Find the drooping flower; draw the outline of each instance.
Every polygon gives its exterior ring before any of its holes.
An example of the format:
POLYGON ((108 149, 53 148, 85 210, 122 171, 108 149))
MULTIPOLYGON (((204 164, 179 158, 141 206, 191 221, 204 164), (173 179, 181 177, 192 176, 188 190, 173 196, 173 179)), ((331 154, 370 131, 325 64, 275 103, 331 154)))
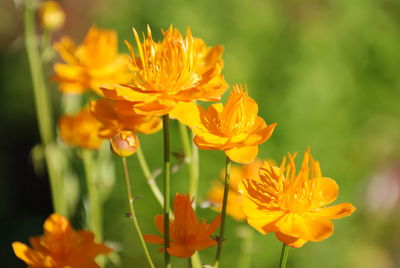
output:
MULTIPOLYGON (((238 185, 241 180, 247 178, 254 179, 258 178, 258 171, 261 166, 263 162, 258 160, 257 160, 247 165, 240 166, 232 166, 230 172, 229 191, 227 205, 227 214, 233 218, 238 221, 242 221, 247 218, 242 210, 240 200, 240 196, 238 192, 238 185)), ((213 209, 220 212, 222 207, 224 188, 223 182, 225 174, 225 170, 222 170, 220 174, 220 180, 214 181, 212 187, 208 193, 208 198, 212 205, 211 206, 213 209)))
MULTIPOLYGON (((192 202, 189 196, 190 195, 176 194, 174 201, 174 206, 175 220, 170 220, 169 231, 170 245, 167 250, 169 254, 181 258, 187 258, 193 255, 196 250, 201 250, 216 245, 217 243, 214 239, 210 237, 213 234, 220 224, 220 215, 209 224, 203 221, 199 221, 192 207, 192 202)), ((144 238, 147 242, 160 245, 164 244, 164 238, 153 235, 144 235, 144 238)), ((162 234, 164 234, 164 215, 157 215, 155 218, 155 223, 158 231, 162 234)))
POLYGON ((112 249, 103 244, 94 243, 94 235, 92 232, 83 230, 76 231, 70 224, 67 219, 57 214, 53 214, 44 222, 44 236, 32 237, 30 239, 31 248, 20 242, 15 242, 11 244, 17 257, 24 261, 30 268, 100 268, 94 260, 97 255, 111 253, 112 249))
POLYGON ((90 102, 90 110, 93 116, 97 118, 101 122, 101 126, 99 136, 103 138, 112 138, 120 132, 123 131, 130 131, 137 132, 145 134, 150 134, 154 133, 158 131, 162 128, 162 121, 159 117, 153 116, 149 116, 137 114, 132 111, 129 113, 118 113, 117 107, 115 107, 114 102, 110 100, 104 99, 99 99, 99 100, 90 102))
POLYGON ((60 41, 53 46, 65 63, 56 63, 54 66, 55 75, 54 80, 59 83, 59 87, 62 92, 67 93, 78 94, 90 89, 101 95, 102 93, 98 86, 103 84, 118 83, 126 83, 129 79, 129 56, 122 54, 118 54, 118 41, 116 32, 111 30, 101 29, 94 26, 89 29, 83 44, 77 45, 67 36, 62 37, 60 41))
POLYGON ((101 88, 105 96, 116 101, 116 105, 129 112, 133 110, 137 113, 149 115, 163 115, 167 114, 182 102, 190 102, 196 100, 214 101, 220 99, 221 94, 226 90, 227 85, 221 72, 223 65, 221 55, 223 50, 222 46, 207 47, 203 40, 198 38, 194 38, 189 28, 184 38, 176 28, 170 26, 167 31, 163 31, 164 40, 157 42, 153 40, 150 27, 147 28, 147 38, 141 41, 135 29, 133 30, 137 46, 137 54, 135 54, 133 47, 126 41, 132 58, 133 71, 129 82, 116 85, 108 85, 101 88))
POLYGON ((331 220, 349 216, 354 212, 355 208, 352 204, 346 203, 325 207, 335 200, 338 194, 338 185, 333 179, 322 176, 319 163, 313 159, 309 149, 305 153, 301 169, 297 174, 293 156, 288 153, 288 164, 285 157, 279 168, 266 162, 260 170, 260 180, 244 179, 239 184, 239 192, 243 195, 242 202, 242 208, 247 217, 248 223, 262 234, 274 232, 277 238, 287 245, 294 247, 300 247, 309 241, 317 242, 328 238, 333 232, 333 224, 331 220))
POLYGON ((48 30, 53 31, 60 29, 63 25, 65 21, 65 15, 60 5, 55 1, 45 1, 41 3, 39 10, 39 18, 40 22, 43 27, 44 28, 48 30))
POLYGON ((234 85, 229 99, 225 106, 221 103, 212 104, 207 110, 192 103, 187 103, 180 105, 173 115, 179 120, 190 127, 195 134, 194 142, 200 148, 206 150, 223 150, 228 157, 232 160, 239 163, 246 164, 251 163, 256 157, 258 153, 258 145, 268 140, 273 133, 276 123, 267 125, 261 117, 257 116, 258 112, 258 105, 240 85, 234 85))
POLYGON ((100 131, 101 123, 91 114, 87 108, 83 108, 78 114, 72 116, 66 115, 62 116, 59 121, 59 127, 61 139, 66 143, 72 146, 77 147, 91 149, 97 149, 102 145, 103 139, 98 136, 100 131))

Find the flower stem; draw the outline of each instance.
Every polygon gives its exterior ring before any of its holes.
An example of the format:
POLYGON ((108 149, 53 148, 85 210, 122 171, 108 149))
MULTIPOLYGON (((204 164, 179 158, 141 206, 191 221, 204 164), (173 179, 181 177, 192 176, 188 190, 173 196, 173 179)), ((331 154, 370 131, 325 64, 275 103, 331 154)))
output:
POLYGON ((93 152, 87 148, 82 151, 82 157, 84 168, 86 180, 88 194, 89 206, 89 225, 95 234, 95 238, 96 242, 103 242, 102 222, 102 218, 101 199, 99 195, 98 186, 96 183, 96 180, 93 167, 93 152))
POLYGON ((61 215, 68 216, 67 202, 65 202, 63 184, 62 178, 54 165, 57 165, 51 159, 52 151, 51 144, 54 140, 53 127, 53 118, 52 109, 49 96, 44 79, 43 66, 41 60, 36 37, 35 16, 35 1, 31 0, 24 0, 24 38, 32 80, 35 102, 36 113, 38 121, 39 133, 46 152, 45 158, 50 182, 51 192, 54 211, 61 215))
POLYGON ((193 268, 192 261, 191 257, 189 257, 188 259, 187 257, 188 263, 188 268, 193 268))
POLYGON ((286 266, 288 256, 288 252, 289 248, 286 244, 283 243, 282 251, 281 252, 280 263, 279 268, 285 268, 286 266))
POLYGON ((127 164, 126 159, 125 157, 121 157, 124 174, 125 183, 127 192, 128 201, 130 212, 130 217, 131 221, 139 236, 140 242, 144 250, 148 263, 151 268, 155 268, 155 267, 148 250, 145 242, 139 225, 136 217, 135 210, 133 204, 134 200, 132 196, 131 185, 130 181, 128 168, 127 164))
MULTIPOLYGON (((184 151, 186 164, 187 162, 189 166, 189 195, 196 198, 198 189, 199 171, 199 166, 198 149, 197 147, 190 138, 188 132, 187 127, 183 124, 179 122, 179 128, 181 136, 181 139, 184 151)), ((196 204, 194 201, 193 205, 195 209, 196 204)))
POLYGON ((250 268, 251 266, 251 254, 253 247, 253 233, 252 229, 251 229, 246 226, 242 226, 240 230, 241 242, 241 248, 239 257, 238 262, 238 266, 236 267, 243 268, 250 268))
POLYGON ((165 267, 171 267, 170 260, 170 256, 167 250, 169 246, 169 223, 170 201, 170 147, 169 138, 170 134, 169 127, 169 115, 167 114, 163 116, 164 152, 164 177, 163 175, 164 181, 164 204, 163 208, 164 220, 164 249, 165 247, 164 255, 165 267))
POLYGON ((161 206, 163 206, 164 200, 164 198, 161 192, 156 183, 156 181, 150 170, 142 150, 140 146, 139 147, 136 153, 141 168, 149 186, 154 195, 161 206))
POLYGON ((218 243, 215 261, 214 268, 218 268, 219 266, 222 249, 222 245, 224 238, 225 221, 226 217, 226 212, 227 204, 229 189, 230 172, 231 166, 231 161, 228 156, 227 158, 226 156, 225 176, 224 193, 223 198, 221 223, 219 232, 218 243))

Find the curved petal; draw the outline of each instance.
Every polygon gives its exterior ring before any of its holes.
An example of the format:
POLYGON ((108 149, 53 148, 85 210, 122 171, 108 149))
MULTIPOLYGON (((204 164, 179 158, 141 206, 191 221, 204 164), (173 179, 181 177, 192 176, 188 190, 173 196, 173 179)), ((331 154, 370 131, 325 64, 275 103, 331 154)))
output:
POLYGON ((155 220, 155 224, 158 231, 162 234, 164 234, 164 216, 162 215, 156 215, 155 220))
POLYGON ((326 206, 336 200, 338 194, 339 188, 337 182, 332 179, 324 177, 316 179, 318 180, 317 186, 318 184, 318 186, 315 190, 316 193, 321 193, 321 200, 319 200, 318 207, 326 206))
POLYGON ((195 251, 192 249, 190 249, 184 245, 179 244, 172 241, 169 248, 167 249, 168 253, 176 257, 181 258, 187 258, 191 257, 194 253, 195 251))
POLYGON ((313 211, 308 213, 308 215, 321 219, 327 219, 325 220, 344 218, 342 217, 350 216, 356 209, 352 204, 348 203, 344 203, 340 204, 324 208, 316 209, 313 211))
POLYGON ((154 235, 150 235, 144 234, 146 235, 143 235, 144 240, 149 243, 154 244, 164 244, 164 238, 154 235))
POLYGON ((176 119, 183 124, 184 124, 190 127, 196 126, 200 126, 201 125, 200 116, 200 112, 198 107, 195 103, 191 102, 178 102, 175 106, 170 112, 170 114, 171 118, 175 118, 176 119))
POLYGON ((44 264, 45 258, 41 253, 34 250, 33 250, 26 245, 20 242, 13 242, 12 245, 15 255, 26 263, 26 264, 31 265, 38 267, 44 264))
POLYGON ((303 246, 303 245, 308 241, 300 238, 299 238, 286 235, 280 232, 276 232, 275 234, 278 240, 289 246, 296 248, 299 248, 303 246))
POLYGON ((278 228, 280 232, 287 235, 297 237, 309 241, 320 241, 329 237, 333 232, 333 222, 326 220, 315 219, 308 217, 299 215, 294 213, 288 213, 283 217, 281 218, 275 223, 278 228))
POLYGON ((225 153, 232 161, 243 164, 248 164, 252 162, 257 157, 258 151, 258 146, 247 146, 243 147, 239 147, 241 148, 236 147, 229 150, 226 150, 225 153))

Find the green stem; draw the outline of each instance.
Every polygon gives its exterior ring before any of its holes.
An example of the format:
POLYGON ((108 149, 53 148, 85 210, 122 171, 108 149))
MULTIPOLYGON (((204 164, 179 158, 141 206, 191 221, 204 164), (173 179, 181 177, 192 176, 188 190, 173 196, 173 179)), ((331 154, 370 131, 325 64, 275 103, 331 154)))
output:
POLYGON ((251 254, 253 246, 253 231, 249 228, 246 226, 242 226, 240 230, 241 242, 241 248, 240 255, 238 261, 238 266, 236 267, 243 268, 250 268, 251 266, 251 254))
POLYGON ((288 252, 289 248, 286 244, 283 243, 282 251, 281 252, 280 263, 279 268, 285 268, 286 266, 288 256, 288 252))
POLYGON ((89 219, 89 225, 95 234, 96 242, 103 242, 102 222, 102 218, 101 199, 99 195, 98 186, 96 183, 96 179, 94 175, 93 158, 93 152, 87 148, 82 151, 82 159, 83 161, 86 180, 88 195, 89 211, 88 215, 89 219))
POLYGON ((187 258, 188 262, 188 268, 193 268, 192 260, 189 256, 189 258, 187 258))
POLYGON ((53 114, 49 96, 45 82, 43 68, 38 47, 36 35, 35 18, 35 8, 33 0, 25 0, 24 5, 24 37, 28 60, 32 79, 36 112, 40 137, 46 151, 46 162, 50 184, 53 205, 55 213, 66 216, 68 216, 67 204, 64 200, 64 190, 62 178, 55 168, 55 163, 51 160, 52 148, 48 148, 54 140, 53 129, 53 114))
POLYGON ((219 266, 222 249, 222 245, 224 238, 225 221, 226 215, 227 202, 228 198, 229 188, 230 173, 231 165, 231 161, 228 156, 227 158, 226 156, 225 176, 224 193, 223 197, 222 210, 221 214, 222 214, 218 240, 218 244, 215 261, 214 268, 218 268, 219 266))
POLYGON ((167 250, 169 246, 169 223, 170 201, 170 150, 169 135, 170 137, 169 128, 169 115, 167 114, 163 116, 164 152, 164 172, 163 176, 164 180, 164 204, 163 208, 164 220, 164 249, 165 247, 164 255, 165 267, 171 267, 170 260, 170 256, 167 250))
POLYGON ((136 153, 139 163, 145 177, 150 188, 160 205, 163 206, 164 200, 164 198, 161 192, 156 183, 156 181, 150 170, 142 150, 140 146, 139 147, 136 153))
POLYGON ((133 204, 134 200, 132 196, 132 193, 130 180, 128 168, 126 160, 126 157, 121 157, 124 174, 125 183, 127 192, 128 201, 130 212, 130 218, 132 223, 138 234, 140 241, 141 244, 144 250, 148 263, 151 268, 155 268, 154 264, 152 260, 145 242, 139 225, 136 216, 135 210, 133 204))

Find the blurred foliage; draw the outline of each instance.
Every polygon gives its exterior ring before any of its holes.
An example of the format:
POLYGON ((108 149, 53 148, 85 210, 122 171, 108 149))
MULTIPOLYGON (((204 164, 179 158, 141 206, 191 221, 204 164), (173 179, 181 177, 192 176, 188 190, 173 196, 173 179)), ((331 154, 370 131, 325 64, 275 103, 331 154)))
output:
MULTIPOLYGON (((122 40, 133 40, 131 26, 142 32, 149 23, 156 40, 161 36, 159 29, 173 24, 182 30, 190 26, 194 35, 202 38, 210 45, 224 44, 224 73, 229 84, 247 83, 250 95, 259 103, 259 113, 268 123, 277 122, 278 126, 273 136, 260 150, 260 158, 273 158, 278 161, 287 152, 303 151, 310 145, 314 156, 321 163, 323 174, 336 180, 340 186, 339 201, 351 201, 358 209, 354 216, 336 222, 334 235, 324 242, 307 244, 302 249, 290 249, 288 267, 367 267, 400 267, 400 231, 395 222, 399 217, 399 199, 394 207, 377 217, 368 208, 366 191, 371 177, 382 170, 399 167, 400 160, 400 2, 396 0, 267 0, 199 0, 191 1, 177 0, 117 1, 113 0, 69 1, 59 1, 66 11, 67 21, 63 34, 70 34, 78 43, 91 24, 114 29, 119 33, 121 51, 128 52, 122 40)), ((42 222, 51 211, 48 184, 44 176, 35 177, 29 153, 39 141, 32 98, 31 82, 25 53, 21 39, 20 7, 14 7, 12 0, 6 0, 0 7, 0 14, 18 14, 11 18, 7 15, 1 29, 1 65, 0 116, 2 120, 0 162, 0 216, 2 238, 0 252, 6 255, 0 262, 5 267, 25 267, 13 255, 10 245, 13 240, 26 241, 29 236, 40 234, 42 222)), ((145 260, 136 235, 124 215, 127 210, 120 163, 115 157, 116 183, 105 206, 105 238, 121 248, 121 267, 145 267, 145 260)), ((135 155, 128 160, 132 173, 134 194, 144 196, 135 203, 144 233, 156 233, 153 218, 161 209, 146 185, 135 155)), ((281 246, 273 235, 263 236, 255 233, 251 267, 277 267, 281 246)), ((199 200, 204 200, 212 181, 223 167, 225 159, 222 152, 200 151, 200 189, 199 200)), ((236 267, 241 240, 236 230, 244 224, 228 219, 227 240, 223 249, 222 267, 236 267)), ((158 133, 150 136, 141 136, 141 144, 152 170, 162 167, 162 134, 158 133)), ((172 192, 187 192, 188 169, 184 166, 172 178, 172 192)), ((200 253, 204 263, 211 263, 216 250, 212 248, 200 253)), ((149 246, 158 265, 162 263, 162 254, 157 253, 157 246, 149 246)), ((215 211, 199 208, 199 214, 209 219, 215 216, 215 211)), ((53 84, 54 106, 59 107, 60 97, 53 84)), ((178 139, 172 142, 172 151, 183 151, 178 139)), ((173 258, 174 267, 185 267, 186 261, 173 258)), ((172 129, 178 136, 177 126, 173 124, 172 129)), ((400 181, 400 172, 394 177, 400 181)))

